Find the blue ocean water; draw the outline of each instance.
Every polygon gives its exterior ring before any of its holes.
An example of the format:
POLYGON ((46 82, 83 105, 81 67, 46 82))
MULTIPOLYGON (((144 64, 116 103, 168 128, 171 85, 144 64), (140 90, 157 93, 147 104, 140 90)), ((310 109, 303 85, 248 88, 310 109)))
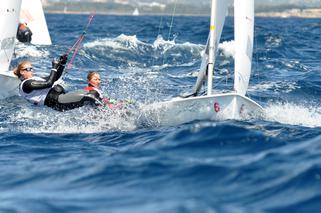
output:
MULTIPOLYGON (((32 106, 19 97, 13 97, 0 101, 0 161, 1 165, 0 184, 0 212, 320 212, 321 186, 321 73, 320 69, 321 19, 275 18, 256 18, 255 43, 253 61, 253 70, 248 95, 263 105, 266 114, 265 118, 239 121, 230 120, 216 121, 204 120, 173 126, 160 127, 139 122, 139 111, 136 106, 125 112, 96 111, 85 107, 61 113, 50 109, 32 106)), ((171 28, 171 17, 160 17, 103 16, 97 15, 88 29, 84 43, 71 68, 63 79, 68 90, 80 89, 86 85, 85 79, 88 71, 97 70, 101 73, 103 81, 102 89, 105 94, 118 99, 133 99, 139 106, 158 101, 168 99, 192 90, 200 64, 208 33, 209 17, 175 17, 171 28)), ((52 59, 67 51, 78 38, 87 22, 88 15, 47 14, 47 20, 53 46, 17 45, 13 66, 23 60, 32 60, 37 75, 45 75, 49 73, 52 59)), ((215 90, 226 90, 232 88, 233 74, 233 18, 228 18, 223 33, 215 75, 215 90)))

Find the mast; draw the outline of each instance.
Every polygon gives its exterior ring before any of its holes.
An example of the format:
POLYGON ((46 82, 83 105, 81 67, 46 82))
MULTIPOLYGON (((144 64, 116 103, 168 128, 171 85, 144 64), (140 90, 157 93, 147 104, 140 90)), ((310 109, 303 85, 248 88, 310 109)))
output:
POLYGON ((208 76, 208 89, 207 93, 208 95, 212 94, 213 78, 213 73, 216 55, 224 24, 225 20, 225 17, 227 13, 227 0, 211 0, 211 7, 210 30, 207 41, 204 53, 202 57, 202 61, 200 69, 196 83, 194 88, 193 95, 197 95, 202 87, 203 83, 208 76), (209 59, 211 56, 211 60, 209 59))
POLYGON ((214 19, 215 13, 217 6, 217 2, 216 0, 212 0, 211 11, 210 25, 209 44, 209 50, 208 69, 208 80, 207 91, 207 95, 211 95, 212 94, 213 82, 214 61, 215 53, 214 55, 215 43, 215 21, 214 19))

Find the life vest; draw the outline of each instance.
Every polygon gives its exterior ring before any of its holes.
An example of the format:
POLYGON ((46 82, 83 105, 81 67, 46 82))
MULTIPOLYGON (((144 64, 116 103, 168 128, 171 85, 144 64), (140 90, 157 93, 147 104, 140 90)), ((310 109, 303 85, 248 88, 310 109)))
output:
POLYGON ((121 108, 120 107, 119 103, 117 103, 117 102, 113 100, 108 97, 103 97, 102 92, 98 89, 92 86, 88 86, 84 88, 84 90, 89 91, 96 91, 99 95, 100 100, 101 98, 102 104, 103 105, 104 105, 111 109, 121 108))
POLYGON ((45 79, 38 77, 31 77, 33 78, 26 79, 21 82, 19 86, 19 94, 25 99, 29 102, 35 105, 44 105, 45 100, 51 88, 52 87, 38 90, 33 90, 33 91, 29 93, 25 93, 22 88, 24 83, 29 80, 44 81, 45 81, 45 79))
POLYGON ((97 92, 99 94, 99 98, 104 99, 104 98, 101 91, 98 89, 92 86, 88 86, 84 88, 84 90, 89 91, 93 91, 93 90, 97 92))

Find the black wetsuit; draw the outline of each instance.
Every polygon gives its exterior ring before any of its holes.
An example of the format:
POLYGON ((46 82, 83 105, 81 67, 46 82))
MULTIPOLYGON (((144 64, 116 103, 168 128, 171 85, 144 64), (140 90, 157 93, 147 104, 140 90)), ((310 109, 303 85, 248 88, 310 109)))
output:
POLYGON ((26 27, 18 27, 17 34, 16 36, 19 41, 25 43, 30 43, 32 39, 32 33, 29 27, 25 26, 26 27))
POLYGON ((83 106, 87 103, 95 104, 97 99, 96 98, 96 94, 92 92, 88 92, 84 91, 81 93, 77 92, 66 93, 64 89, 61 85, 53 85, 61 76, 64 69, 64 65, 59 64, 55 66, 57 69, 52 68, 50 75, 46 78, 40 80, 32 79, 34 78, 24 80, 20 86, 20 93, 28 100, 38 106, 39 102, 34 102, 32 92, 37 93, 35 96, 39 97, 41 96, 46 98, 43 100, 43 104, 56 110, 61 111, 69 110, 83 106))

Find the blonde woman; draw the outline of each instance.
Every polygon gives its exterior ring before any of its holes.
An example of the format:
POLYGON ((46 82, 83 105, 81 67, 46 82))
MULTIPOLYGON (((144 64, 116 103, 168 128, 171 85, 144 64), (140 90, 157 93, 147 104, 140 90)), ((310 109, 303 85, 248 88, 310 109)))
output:
POLYGON ((45 78, 35 77, 33 75, 33 68, 31 62, 27 61, 22 62, 19 64, 14 72, 21 80, 22 82, 20 83, 19 90, 20 95, 28 101, 34 104, 39 106, 44 105, 52 108, 56 110, 61 111, 68 110, 80 107, 84 105, 88 102, 91 103, 95 103, 96 100, 94 96, 90 94, 79 93, 75 92, 71 93, 66 93, 64 89, 61 85, 57 84, 58 79, 62 76, 67 60, 67 55, 62 55, 64 56, 60 56, 59 60, 53 60, 51 72, 49 76, 45 78))

